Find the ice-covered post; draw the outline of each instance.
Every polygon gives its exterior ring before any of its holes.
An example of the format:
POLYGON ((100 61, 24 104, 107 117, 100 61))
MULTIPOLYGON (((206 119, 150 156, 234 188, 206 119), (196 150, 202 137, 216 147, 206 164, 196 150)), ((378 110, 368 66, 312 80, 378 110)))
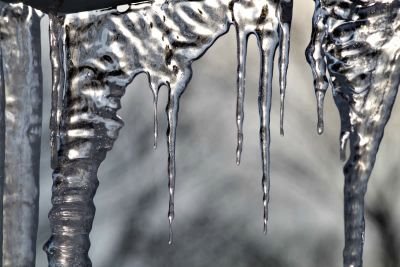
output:
POLYGON ((1 40, 0 44, 1 56, 1 91, 0 104, 3 117, 5 113, 5 124, 1 123, 1 127, 3 132, 5 125, 5 140, 0 132, 0 139, 5 141, 4 146, 1 141, 1 152, 5 151, 5 160, 3 164, 3 153, 1 157, 1 171, 5 178, 3 192, 3 249, 3 266, 34 266, 36 253, 36 241, 38 221, 38 213, 40 149, 42 113, 42 73, 41 69, 40 16, 33 8, 20 4, 8 4, 0 3, 1 10, 0 17, 1 40))

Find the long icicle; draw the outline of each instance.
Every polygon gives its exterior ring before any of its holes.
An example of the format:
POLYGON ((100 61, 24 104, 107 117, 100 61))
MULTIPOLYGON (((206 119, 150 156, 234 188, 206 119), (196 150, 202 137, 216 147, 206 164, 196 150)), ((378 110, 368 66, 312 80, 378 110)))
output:
POLYGON ((237 138, 236 161, 237 165, 240 165, 243 146, 243 132, 244 110, 245 87, 246 73, 246 58, 247 50, 248 34, 243 31, 236 25, 237 39, 238 58, 237 77, 237 109, 236 114, 237 134, 237 138))
POLYGON ((268 209, 270 185, 270 140, 271 142, 270 133, 270 117, 272 94, 273 61, 277 43, 277 38, 261 36, 258 36, 261 56, 260 69, 259 102, 260 124, 260 142, 262 161, 262 186, 263 198, 264 216, 263 220, 264 228, 264 233, 267 233, 268 209))
MULTIPOLYGON (((2 202, 4 190, 5 176, 4 168, 5 162, 5 88, 3 66, 3 61, 2 48, 0 43, 0 263, 2 263, 3 253, 3 200, 2 202)), ((0 32, 3 25, 3 13, 2 8, 3 10, 5 4, 2 2, 0 2, 0 32)))

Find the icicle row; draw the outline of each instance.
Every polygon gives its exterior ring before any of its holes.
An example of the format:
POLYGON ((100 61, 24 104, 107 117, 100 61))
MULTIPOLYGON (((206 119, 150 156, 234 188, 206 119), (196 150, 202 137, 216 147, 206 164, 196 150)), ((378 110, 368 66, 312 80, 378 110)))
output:
POLYGON ((239 29, 239 25, 236 25, 238 52, 237 82, 237 110, 236 114, 237 134, 237 139, 236 162, 239 166, 241 161, 241 156, 243 148, 243 131, 244 109, 245 88, 246 72, 246 59, 247 49, 248 35, 239 29))

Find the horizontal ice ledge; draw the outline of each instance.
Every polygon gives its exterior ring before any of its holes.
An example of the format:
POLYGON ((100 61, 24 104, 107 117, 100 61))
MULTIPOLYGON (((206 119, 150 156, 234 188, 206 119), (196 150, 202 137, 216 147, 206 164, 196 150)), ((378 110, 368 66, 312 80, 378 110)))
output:
POLYGON ((89 0, 85 1, 79 0, 21 0, 2 0, 3 2, 12 3, 19 3, 21 2, 25 4, 40 10, 46 13, 50 13, 63 14, 79 12, 100 9, 112 8, 120 5, 127 4, 149 2, 153 2, 150 0, 89 0))

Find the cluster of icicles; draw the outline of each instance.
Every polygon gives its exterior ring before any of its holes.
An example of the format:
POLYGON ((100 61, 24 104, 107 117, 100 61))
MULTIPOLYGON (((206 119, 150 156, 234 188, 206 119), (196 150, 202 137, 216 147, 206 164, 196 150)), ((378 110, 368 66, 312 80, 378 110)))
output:
MULTIPOLYGON (((167 135, 168 149, 169 210, 170 240, 172 244, 172 223, 174 218, 175 170, 175 148, 180 96, 185 90, 192 76, 191 64, 205 53, 219 37, 227 33, 231 24, 236 28, 238 49, 237 90, 237 164, 239 164, 243 145, 243 129, 247 42, 249 35, 254 34, 259 45, 261 58, 259 91, 260 137, 262 161, 262 184, 264 215, 264 233, 267 229, 270 177, 270 117, 274 55, 279 49, 279 75, 281 110, 280 128, 283 136, 284 103, 289 56, 290 34, 293 0, 206 0, 200 1, 168 0, 154 0, 112 9, 64 15, 50 14, 50 42, 53 83, 51 126, 53 181, 52 209, 49 216, 53 234, 45 246, 50 266, 91 266, 88 252, 90 245, 89 236, 95 212, 93 197, 98 186, 97 169, 114 143, 123 124, 117 113, 125 89, 139 73, 147 73, 154 99, 154 146, 158 135, 157 110, 158 94, 161 86, 167 86, 169 93, 167 109, 168 125, 167 135)), ((345 179, 345 234, 344 267, 361 267, 364 236, 364 196, 385 126, 388 120, 399 85, 400 69, 398 62, 400 54, 400 5, 398 0, 315 0, 316 7, 313 19, 312 39, 306 53, 307 59, 313 70, 315 91, 318 105, 318 133, 323 133, 323 98, 330 84, 341 119, 340 149, 342 160, 346 159, 346 144, 350 143, 350 154, 344 169, 345 179)))

